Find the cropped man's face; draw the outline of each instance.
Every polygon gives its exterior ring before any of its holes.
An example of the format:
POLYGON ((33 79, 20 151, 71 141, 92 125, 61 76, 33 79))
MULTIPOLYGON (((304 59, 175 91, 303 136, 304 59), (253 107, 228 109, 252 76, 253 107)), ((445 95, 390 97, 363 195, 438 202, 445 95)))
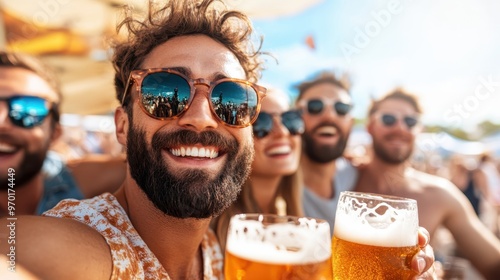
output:
POLYGON ((15 175, 15 185, 19 187, 32 180, 40 172, 47 152, 52 141, 56 139, 55 130, 60 124, 53 125, 53 116, 50 112, 43 120, 26 115, 35 111, 39 113, 52 106, 52 103, 59 103, 59 98, 57 94, 46 81, 31 71, 16 67, 0 67, 0 184, 0 190, 6 190, 9 186, 8 168, 13 168, 15 175))

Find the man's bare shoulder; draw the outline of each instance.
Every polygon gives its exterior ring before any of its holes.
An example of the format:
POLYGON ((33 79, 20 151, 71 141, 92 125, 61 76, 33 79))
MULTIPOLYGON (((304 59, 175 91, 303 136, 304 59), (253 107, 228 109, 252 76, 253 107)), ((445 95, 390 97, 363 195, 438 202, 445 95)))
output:
POLYGON ((449 180, 445 178, 416 170, 414 170, 410 176, 418 191, 420 195, 424 196, 431 201, 438 201, 442 204, 451 204, 456 208, 459 204, 463 204, 467 199, 459 189, 449 180))
POLYGON ((0 253, 7 256, 9 262, 3 262, 0 266, 0 275, 6 271, 18 270, 27 272, 43 279, 109 279, 112 269, 112 262, 111 253, 105 240, 97 231, 82 223, 73 220, 48 217, 32 216, 21 216, 16 219, 8 218, 2 219, 0 223, 0 253))
POLYGON ((456 186, 449 180, 445 178, 431 174, 416 170, 411 170, 413 171, 408 173, 411 178, 421 187, 425 189, 435 189, 447 191, 456 189, 456 186))

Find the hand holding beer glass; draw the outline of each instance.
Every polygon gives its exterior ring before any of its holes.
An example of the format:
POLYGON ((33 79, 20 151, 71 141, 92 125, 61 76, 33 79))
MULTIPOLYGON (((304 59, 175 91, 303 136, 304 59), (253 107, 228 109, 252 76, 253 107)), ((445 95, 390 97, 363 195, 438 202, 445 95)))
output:
POLYGON ((419 251, 418 240, 418 215, 417 202, 413 199, 357 192, 341 192, 337 208, 332 245, 332 260, 334 279, 411 279, 418 274, 410 269, 411 259, 419 251))
POLYGON ((323 220, 301 217, 284 216, 261 214, 240 214, 232 217, 229 226, 227 238, 225 258, 225 280, 262 279, 287 279, 328 280, 332 279, 331 256, 331 240, 329 223, 323 220))

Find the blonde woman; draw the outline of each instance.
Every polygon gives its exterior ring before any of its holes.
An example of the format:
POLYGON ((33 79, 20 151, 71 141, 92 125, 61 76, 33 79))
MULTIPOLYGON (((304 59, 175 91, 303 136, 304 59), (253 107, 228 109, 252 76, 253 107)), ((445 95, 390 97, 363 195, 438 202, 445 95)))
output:
POLYGON ((239 213, 267 213, 285 215, 303 216, 301 197, 301 177, 297 171, 300 159, 301 149, 301 136, 304 126, 300 111, 290 110, 290 104, 289 97, 284 93, 275 89, 268 91, 268 95, 263 100, 261 109, 258 119, 253 125, 254 148, 255 154, 251 174, 243 186, 242 190, 234 204, 213 221, 212 225, 219 239, 222 248, 224 251, 228 225, 231 217, 239 213))

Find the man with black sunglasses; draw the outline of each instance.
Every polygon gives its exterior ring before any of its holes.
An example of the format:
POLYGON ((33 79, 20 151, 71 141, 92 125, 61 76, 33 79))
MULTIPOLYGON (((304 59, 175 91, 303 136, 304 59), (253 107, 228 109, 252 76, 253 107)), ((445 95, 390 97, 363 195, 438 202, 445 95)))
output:
MULTIPOLYGON (((213 232, 209 230, 210 220, 232 204, 250 171, 253 154, 252 122, 256 120, 266 89, 253 83, 260 77, 261 62, 258 49, 253 46, 253 30, 250 19, 240 12, 227 10, 223 2, 215 0, 172 0, 158 5, 151 3, 144 18, 129 10, 121 26, 127 29, 128 39, 116 45, 112 62, 116 71, 115 82, 117 98, 122 104, 115 111, 116 137, 127 150, 127 173, 123 185, 113 194, 108 193, 83 201, 65 200, 43 215, 51 217, 19 217, 16 226, 16 268, 22 267, 44 279, 222 279, 222 253, 213 232)), ((0 231, 0 251, 6 255, 12 250, 7 243, 8 230, 4 225, 0 231)))
POLYGON ((487 279, 498 279, 500 272, 500 241, 484 226, 475 213, 471 204, 462 192, 451 182, 443 178, 418 171, 411 167, 409 160, 415 147, 415 138, 422 128, 419 120, 422 110, 416 97, 402 89, 398 88, 378 100, 373 101, 368 114, 367 130, 372 137, 373 158, 367 165, 360 169, 359 179, 354 190, 359 191, 384 194, 412 198, 418 201, 419 219, 420 224, 427 229, 432 237, 440 226, 447 228, 453 236, 460 254, 468 259, 481 274, 487 279))
POLYGON ((352 190, 356 181, 357 175, 356 169, 342 156, 346 146, 354 121, 353 117, 349 114, 352 107, 352 99, 349 92, 349 84, 346 78, 340 78, 330 72, 323 72, 313 78, 298 85, 299 93, 296 103, 297 108, 301 109, 305 125, 305 131, 302 136, 303 144, 303 151, 300 166, 304 175, 304 210, 306 215, 325 219, 330 223, 332 232, 334 223, 338 197, 341 191, 352 190))
POLYGON ((47 209, 55 205, 47 206, 48 201, 58 198, 82 198, 81 193, 77 188, 69 189, 63 192, 44 187, 44 176, 42 169, 49 147, 61 135, 61 128, 59 122, 59 107, 61 96, 58 83, 51 71, 37 59, 29 55, 2 51, 0 55, 0 210, 0 216, 8 216, 11 212, 17 215, 26 214, 35 214, 40 209, 47 209), (12 195, 15 191, 15 202, 12 195))
POLYGON ((66 162, 59 153, 50 150, 61 134, 61 126, 59 122, 59 109, 62 97, 58 81, 53 71, 37 58, 27 54, 12 52, 0 51, 0 172, 0 216, 7 216, 11 213, 9 209, 9 199, 13 199, 12 194, 15 190, 16 197, 15 201, 10 201, 11 209, 15 209, 15 214, 39 215, 53 207, 60 201, 67 198, 82 199, 114 188, 123 181, 124 167, 123 158, 104 155, 100 156, 92 156, 66 162), (92 180, 89 180, 89 174, 92 174, 92 180), (114 173, 106 174, 107 170, 114 173))

